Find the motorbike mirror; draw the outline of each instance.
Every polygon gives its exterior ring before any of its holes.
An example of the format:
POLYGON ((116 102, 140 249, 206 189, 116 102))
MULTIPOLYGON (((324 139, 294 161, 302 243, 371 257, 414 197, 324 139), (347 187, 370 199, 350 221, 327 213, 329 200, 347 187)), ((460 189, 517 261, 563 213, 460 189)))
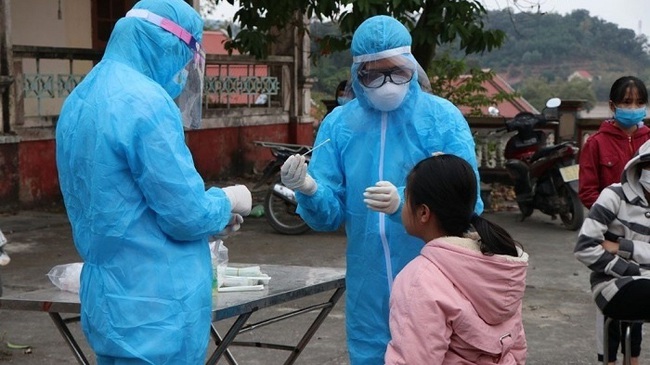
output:
POLYGON ((561 104, 561 99, 559 98, 550 98, 546 103, 546 107, 549 108, 558 108, 561 104))
POLYGON ((488 109, 488 114, 493 117, 497 117, 499 114, 500 113, 498 108, 494 107, 495 106, 490 106, 488 109))

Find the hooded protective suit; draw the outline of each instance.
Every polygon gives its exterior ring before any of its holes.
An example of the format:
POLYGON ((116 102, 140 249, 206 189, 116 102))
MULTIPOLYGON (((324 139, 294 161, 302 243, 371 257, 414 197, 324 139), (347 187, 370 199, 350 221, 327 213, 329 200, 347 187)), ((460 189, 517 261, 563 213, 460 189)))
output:
MULTIPOLYGON (((417 63, 410 53, 411 38, 407 29, 395 19, 385 16, 368 18, 355 32, 352 43, 352 56, 360 60, 352 65, 352 85, 356 99, 334 109, 324 120, 319 129, 315 144, 332 139, 314 152, 309 165, 309 173, 318 185, 313 196, 297 192, 298 212, 313 229, 325 231, 335 230, 345 223, 348 244, 347 251, 346 329, 351 364, 381 364, 390 335, 388 324, 389 294, 393 278, 410 261, 417 256, 423 245, 422 241, 407 234, 401 222, 401 208, 390 216, 369 210, 363 202, 363 191, 381 180, 389 181, 398 187, 403 200, 403 190, 407 174, 416 163, 435 152, 445 152, 462 157, 470 163, 478 177, 474 143, 468 124, 458 109, 449 101, 422 91, 417 79, 423 75, 414 74, 402 103, 396 109, 386 112, 379 111, 370 102, 365 88, 361 85, 357 74, 364 61, 382 52, 394 53, 397 48, 400 57, 410 60, 413 70, 417 69, 417 63)), ((483 205, 479 196, 475 212, 482 213, 483 205)))
MULTIPOLYGON (((101 365, 119 359, 132 364, 197 364, 205 361, 211 318, 211 262, 207 237, 224 229, 231 216, 231 204, 223 190, 216 188, 205 190, 204 182, 195 169, 190 152, 184 142, 184 133, 179 109, 172 99, 181 92, 170 80, 192 57, 192 51, 178 37, 154 24, 138 17, 124 17, 116 23, 103 58, 74 90, 64 103, 56 131, 56 153, 60 184, 73 232, 74 243, 84 262, 80 291, 82 328, 101 365)), ((202 20, 191 7, 181 0, 142 0, 134 8, 146 9, 181 26, 200 41, 202 34, 202 20)))

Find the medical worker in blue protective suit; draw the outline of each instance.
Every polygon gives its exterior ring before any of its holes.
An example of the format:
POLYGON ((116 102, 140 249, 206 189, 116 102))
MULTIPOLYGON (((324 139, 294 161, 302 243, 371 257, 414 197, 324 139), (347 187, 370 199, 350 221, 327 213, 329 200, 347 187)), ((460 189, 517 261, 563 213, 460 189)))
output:
POLYGON ((74 243, 84 262, 80 291, 82 328, 100 364, 199 364, 205 361, 210 331, 212 296, 212 272, 208 236, 235 229, 252 207, 250 192, 243 186, 205 189, 204 182, 194 167, 190 152, 184 142, 184 126, 197 127, 200 120, 202 80, 205 60, 200 43, 203 23, 196 11, 182 0, 142 0, 115 25, 103 58, 74 90, 64 103, 56 131, 57 164, 61 188, 73 232, 74 243))
MULTIPOLYGON (((347 243, 346 329, 351 364, 383 364, 385 350, 390 338, 388 321, 390 289, 395 275, 421 251, 422 242, 406 233, 400 219, 406 175, 416 163, 436 152, 458 155, 470 163, 478 176, 473 139, 466 121, 458 109, 448 101, 423 91, 421 85, 428 86, 428 80, 410 52, 411 38, 407 28, 389 16, 375 16, 364 21, 354 34, 351 47, 353 62, 351 73, 355 98, 334 110, 323 120, 314 145, 330 140, 314 152, 307 170, 303 157, 296 155, 289 158, 282 168, 282 182, 297 192, 298 212, 313 229, 326 231, 334 230, 345 224, 347 243)), ((483 206, 479 196, 475 211, 480 214, 483 206)))

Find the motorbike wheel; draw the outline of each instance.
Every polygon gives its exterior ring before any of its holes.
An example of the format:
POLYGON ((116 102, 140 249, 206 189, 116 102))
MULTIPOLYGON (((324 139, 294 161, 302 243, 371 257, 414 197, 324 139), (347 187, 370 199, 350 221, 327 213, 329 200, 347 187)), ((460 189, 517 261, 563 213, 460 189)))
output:
POLYGON ((566 210, 564 210, 559 214, 564 226, 568 229, 573 231, 577 230, 581 227, 584 220, 584 211, 583 206, 578 197, 577 193, 569 187, 565 185, 558 193, 565 204, 566 210))
POLYGON ((264 200, 264 210, 266 219, 273 229, 280 233, 290 235, 298 235, 306 232, 311 229, 296 212, 297 204, 289 202, 283 197, 274 192, 272 186, 268 191, 264 200))
POLYGON ((521 213, 521 221, 533 214, 534 207, 529 203, 527 203, 517 202, 519 209, 521 213))

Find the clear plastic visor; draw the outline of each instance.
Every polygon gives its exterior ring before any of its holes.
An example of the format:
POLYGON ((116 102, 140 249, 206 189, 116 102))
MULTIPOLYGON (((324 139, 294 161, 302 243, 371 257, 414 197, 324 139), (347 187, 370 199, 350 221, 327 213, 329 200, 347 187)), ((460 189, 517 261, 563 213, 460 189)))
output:
POLYGON ((179 108, 182 116, 183 125, 187 128, 196 129, 200 127, 202 115, 202 99, 205 65, 205 52, 201 45, 192 35, 192 34, 179 25, 170 20, 144 9, 133 9, 126 13, 126 17, 135 17, 143 19, 158 26, 179 38, 192 52, 192 57, 185 67, 176 74, 173 79, 175 83, 182 86, 182 90, 175 102, 179 108))
POLYGON ((181 72, 186 76, 185 84, 180 94, 175 101, 180 110, 182 117, 184 127, 191 129, 197 129, 200 127, 202 118, 202 101, 204 80, 205 62, 205 55, 201 50, 194 53, 194 56, 181 72))

